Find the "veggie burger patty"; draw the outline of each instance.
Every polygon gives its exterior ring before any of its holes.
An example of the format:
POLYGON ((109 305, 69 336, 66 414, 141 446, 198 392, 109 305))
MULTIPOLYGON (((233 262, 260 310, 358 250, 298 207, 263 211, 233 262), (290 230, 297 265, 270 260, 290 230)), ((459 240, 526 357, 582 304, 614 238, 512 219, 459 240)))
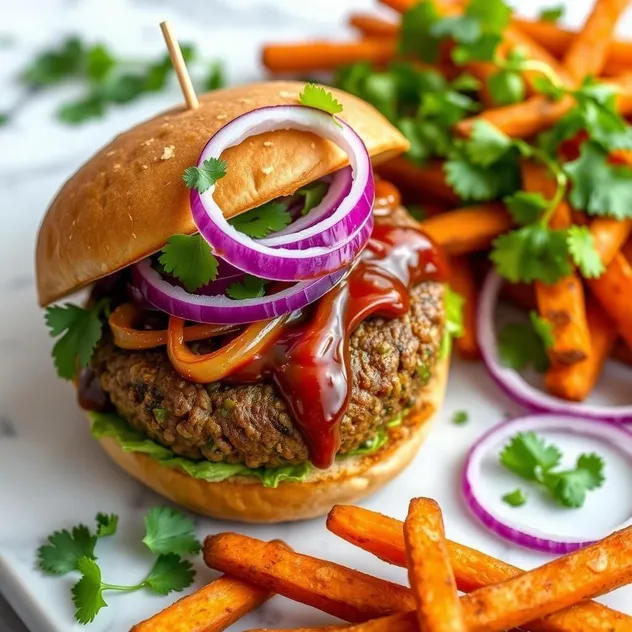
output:
MULTIPOLYGON (((285 402, 272 384, 236 385, 223 381, 202 385, 187 381, 174 370, 164 348, 148 351, 124 351, 105 339, 97 348, 91 364, 103 389, 109 396, 118 413, 153 440, 190 459, 244 463, 249 467, 278 466, 308 461, 307 445, 287 410, 285 402)), ((353 374, 350 406, 340 423, 341 445, 339 454, 349 453, 375 436, 379 428, 415 402, 420 391, 434 372, 443 332, 443 284, 436 282, 423 282, 411 290, 411 308, 405 317, 392 319, 370 318, 359 325, 350 338, 351 365, 353 374)))

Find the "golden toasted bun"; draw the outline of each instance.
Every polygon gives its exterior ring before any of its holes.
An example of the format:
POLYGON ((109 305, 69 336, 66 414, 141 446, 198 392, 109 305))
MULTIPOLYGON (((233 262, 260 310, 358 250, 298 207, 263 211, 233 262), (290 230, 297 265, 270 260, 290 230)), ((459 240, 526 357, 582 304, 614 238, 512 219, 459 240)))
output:
POLYGON ((394 478, 411 462, 429 431, 432 418, 443 402, 449 363, 446 359, 438 365, 435 376, 422 393, 415 408, 403 425, 391 430, 389 442, 375 454, 340 459, 329 470, 315 470, 305 482, 282 483, 276 488, 265 487, 256 479, 245 477, 234 477, 222 482, 209 482, 191 477, 181 471, 160 465, 157 461, 142 453, 124 452, 116 440, 108 436, 99 440, 103 448, 116 463, 132 476, 166 498, 194 512, 215 518, 255 523, 272 523, 307 519, 326 514, 334 504, 355 502, 371 494, 394 478))
MULTIPOLYGON (((182 180, 184 169, 195 164, 209 137, 231 120, 244 113, 264 106, 295 103, 304 83, 284 81, 255 84, 217 91, 201 96, 199 109, 191 110, 181 107, 166 112, 120 135, 94 156, 67 181, 51 204, 41 226, 36 251, 37 288, 40 305, 46 305, 97 279, 133 263, 159 250, 172 234, 196 232, 189 206, 189 193, 182 180)), ((228 173, 217 185, 215 198, 228 218, 277 197, 291 193, 300 187, 348 164, 346 154, 332 143, 306 132, 284 130, 256 136, 225 152, 222 157, 228 162, 228 173)), ((342 91, 330 89, 343 106, 342 116, 363 139, 374 161, 385 160, 407 149, 408 143, 400 133, 370 105, 342 91)))

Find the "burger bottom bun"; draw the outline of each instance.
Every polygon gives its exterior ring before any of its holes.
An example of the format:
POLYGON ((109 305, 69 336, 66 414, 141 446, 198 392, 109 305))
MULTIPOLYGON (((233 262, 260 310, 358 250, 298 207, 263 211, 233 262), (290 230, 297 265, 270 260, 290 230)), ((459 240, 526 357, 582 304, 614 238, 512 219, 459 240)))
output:
POLYGON ((256 523, 275 523, 313 518, 327 513, 336 504, 353 503, 371 494, 394 478, 410 464, 428 433, 434 415, 442 404, 446 386, 449 363, 447 359, 438 364, 433 378, 422 392, 415 408, 411 410, 404 425, 391 429, 388 443, 375 454, 345 458, 338 461, 328 470, 316 470, 303 482, 281 483, 277 488, 265 487, 256 479, 248 477, 234 477, 222 482, 209 482, 191 477, 179 470, 163 466, 143 453, 125 452, 114 438, 106 437, 98 440, 108 455, 129 474, 159 494, 179 505, 199 514, 219 519, 256 523))

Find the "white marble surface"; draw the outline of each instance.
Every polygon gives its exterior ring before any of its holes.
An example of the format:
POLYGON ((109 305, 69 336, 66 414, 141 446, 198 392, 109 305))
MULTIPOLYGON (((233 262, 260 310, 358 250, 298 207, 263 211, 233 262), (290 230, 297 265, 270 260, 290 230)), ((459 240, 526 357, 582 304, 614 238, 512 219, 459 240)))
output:
MULTIPOLYGON (((56 42, 66 33, 78 32, 90 40, 102 40, 129 54, 154 55, 163 48, 156 23, 171 18, 180 38, 193 40, 207 57, 219 56, 227 60, 231 81, 244 82, 261 76, 256 53, 263 40, 345 35, 341 17, 352 8, 372 6, 372 0, 36 0, 21 3, 0 0, 0 39, 11 41, 0 49, 0 111, 15 105, 20 112, 9 126, 0 130, 0 382, 0 588, 32 632, 58 632, 81 628, 73 624, 69 589, 73 579, 44 577, 34 570, 35 549, 51 530, 91 520, 98 510, 121 514, 120 534, 115 540, 101 543, 105 577, 134 581, 142 575, 149 562, 140 545, 143 513, 160 500, 112 466, 91 438, 70 387, 57 379, 49 358, 51 343, 35 300, 32 256, 36 231, 49 199, 72 171, 113 134, 180 100, 177 90, 111 112, 106 119, 73 129, 56 123, 51 115, 59 103, 73 94, 72 86, 28 98, 15 84, 13 76, 40 47, 56 42)), ((413 465, 398 480, 366 502, 366 506, 403 518, 410 496, 427 495, 437 498, 444 508, 449 536, 516 564, 531 567, 546 559, 498 540, 470 518, 459 496, 459 475, 465 452, 474 439, 508 412, 517 412, 488 380, 482 367, 455 365, 445 407, 432 434, 413 465), (470 411, 471 423, 460 428, 448 422, 452 411, 460 409, 470 411)), ((607 485, 579 511, 560 510, 537 501, 512 514, 517 519, 572 534, 605 532, 632 512, 632 492, 629 486, 631 464, 610 453, 607 485)), ((198 520, 199 536, 225 529, 241 529, 260 538, 281 537, 297 548, 402 582, 406 580, 403 571, 386 566, 326 533, 322 520, 280 527, 249 527, 198 520)), ((110 605, 89 629, 99 632, 124 629, 168 604, 173 598, 141 594, 109 597, 110 605)), ((329 617, 277 597, 233 628, 237 630, 257 626, 293 626, 329 622, 329 617)), ((622 403, 631 374, 610 373, 600 386, 604 400, 622 403)), ((606 597, 604 602, 632 613, 632 593, 629 589, 606 597)), ((5 606, 0 606, 0 630, 22 632, 23 628, 5 606)), ((589 0, 573 0, 570 19, 577 23, 588 9, 589 0)), ((199 585, 214 576, 199 563, 199 585)), ((566 443, 569 455, 586 444, 566 443)), ((528 2, 528 12, 535 12, 541 1, 528 2)), ((622 29, 632 32, 629 15, 622 29)))

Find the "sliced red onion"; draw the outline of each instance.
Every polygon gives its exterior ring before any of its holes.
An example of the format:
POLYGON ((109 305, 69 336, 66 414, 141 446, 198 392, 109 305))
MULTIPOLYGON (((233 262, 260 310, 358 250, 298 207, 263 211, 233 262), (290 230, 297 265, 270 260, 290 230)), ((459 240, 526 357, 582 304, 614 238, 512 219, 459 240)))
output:
POLYGON ((527 383, 517 370, 502 365, 498 355, 494 317, 499 294, 503 281, 495 272, 490 272, 483 285, 479 306, 477 326, 477 332, 483 360, 491 376, 504 392, 516 402, 532 410, 574 415, 595 420, 604 420, 618 422, 632 422, 632 406, 599 406, 583 403, 571 402, 555 397, 536 388, 527 383))
POLYGON ((315 225, 292 234, 292 243, 301 245, 296 249, 289 247, 290 242, 284 247, 269 247, 238 231, 226 219, 213 197, 214 185, 204 193, 191 190, 191 210, 198 230, 211 246, 216 254, 244 272, 267 279, 286 281, 296 281, 313 279, 339 270, 353 261, 368 239, 371 231, 363 229, 373 220, 371 215, 375 189, 369 154, 362 140, 348 124, 321 111, 303 106, 289 106, 264 107, 241 115, 222 128, 210 139, 199 158, 198 166, 211 157, 218 158, 225 149, 237 145, 253 135, 283 129, 296 129, 315 133, 339 145, 348 155, 354 180, 348 194, 333 213, 315 225), (328 246, 315 246, 311 240, 319 240, 328 246))
MULTIPOLYGON (((319 225, 330 218, 340 206, 343 201, 350 193, 353 182, 351 167, 347 167, 335 173, 327 191, 321 202, 306 215, 297 219, 284 229, 267 238, 258 241, 259 244, 271 247, 276 247, 284 245, 299 243, 301 248, 333 245, 326 242, 337 235, 337 231, 331 228, 327 230, 326 227, 319 225), (311 227, 317 227, 324 231, 311 236, 306 235, 311 227)), ((344 230, 350 221, 347 216, 338 222, 339 230, 344 230)))
POLYGON ((136 285, 148 301, 157 308, 173 316, 200 323, 217 324, 244 324, 274 318, 297 310, 318 299, 337 284, 344 276, 345 270, 310 281, 300 282, 273 295, 252 299, 233 300, 223 295, 213 296, 189 293, 183 288, 173 284, 166 280, 152 268, 149 258, 132 266, 132 277, 136 285))
MULTIPOLYGON (((563 431, 603 439, 632 459, 632 433, 623 426, 606 421, 551 413, 539 413, 517 418, 498 424, 486 433, 473 445, 468 454, 462 476, 462 489, 466 503, 476 518, 497 535, 522 547, 554 554, 566 554, 593 543, 593 540, 571 537, 563 537, 551 535, 543 531, 521 525, 498 515, 493 509, 485 505, 480 493, 481 470, 484 458, 493 449, 501 449, 516 433, 527 432, 563 431)), ((629 522, 619 525, 611 531, 628 526, 629 522)))

